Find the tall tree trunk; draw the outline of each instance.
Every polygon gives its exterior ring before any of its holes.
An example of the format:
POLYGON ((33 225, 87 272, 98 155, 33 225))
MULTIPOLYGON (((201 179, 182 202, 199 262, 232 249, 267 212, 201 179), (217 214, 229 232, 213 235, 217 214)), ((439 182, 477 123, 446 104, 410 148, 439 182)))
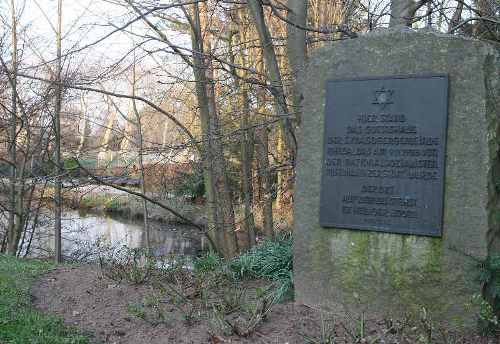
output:
POLYGON ((391 8, 390 12, 391 14, 389 26, 392 27, 400 25, 407 26, 411 26, 412 19, 415 12, 414 10, 415 4, 413 0, 391 0, 391 8))
POLYGON ((241 117, 240 126, 243 130, 243 137, 241 141, 242 180, 242 188, 244 200, 244 230, 247 235, 249 248, 253 247, 256 243, 256 239, 255 226, 253 212, 253 195, 252 172, 253 146, 254 148, 253 130, 249 129, 250 123, 249 118, 248 95, 245 90, 241 96, 244 106, 244 112, 241 117))
MULTIPOLYGON (((498 33, 497 28, 500 24, 482 20, 478 20, 474 25, 473 30, 474 36, 482 39, 497 40, 500 38, 500 36, 497 37, 498 33)), ((481 17, 488 18, 492 19, 495 18, 494 0, 475 0, 478 14, 481 17)))
POLYGON ((20 252, 23 248, 28 230, 28 228, 30 220, 32 213, 32 206, 31 208, 33 201, 34 193, 36 189, 36 183, 31 183, 33 184, 30 184, 27 191, 28 195, 26 202, 26 209, 28 209, 25 214, 23 218, 22 228, 19 228, 20 232, 22 235, 22 237, 19 243, 19 245, 18 256, 19 256, 21 252, 20 252))
POLYGON ((9 213, 7 233, 8 242, 7 251, 10 255, 15 255, 17 251, 17 243, 15 226, 16 218, 16 189, 17 149, 17 24, 15 2, 11 0, 12 38, 12 68, 11 85, 12 89, 11 114, 9 129, 9 158, 11 162, 10 170, 9 205, 9 213))
POLYGON ((271 90, 275 103, 278 116, 283 116, 282 129, 288 155, 288 159, 293 160, 295 157, 296 146, 293 128, 289 117, 290 115, 286 101, 284 89, 280 70, 270 33, 265 21, 263 9, 259 0, 248 0, 247 5, 254 20, 259 37, 261 43, 268 77, 271 84, 271 90))
MULTIPOLYGON (((281 137, 283 141, 283 150, 281 158, 283 165, 294 166, 296 151, 296 143, 294 130, 286 101, 284 89, 280 71, 269 29, 266 24, 262 5, 259 0, 248 0, 247 5, 254 20, 262 47, 263 55, 266 67, 266 72, 271 85, 271 90, 274 100, 275 116, 280 116, 284 119, 280 122, 281 137)), ((281 168, 278 172, 279 188, 278 186, 277 206, 285 212, 292 207, 292 196, 291 198, 294 177, 293 172, 293 168, 281 168)))
MULTIPOLYGON (((137 108, 135 99, 132 100, 133 111, 135 115, 135 121, 137 128, 137 139, 136 146, 138 149, 138 156, 140 172, 141 182, 141 190, 144 195, 146 195, 146 188, 145 169, 143 157, 143 151, 144 153, 143 144, 144 146, 143 134, 141 116, 137 108)), ((143 207, 143 222, 146 240, 146 247, 149 255, 151 252, 150 231, 148 221, 148 208, 147 199, 142 199, 143 207)), ((132 88, 132 96, 135 97, 136 95, 136 83, 137 79, 136 74, 136 63, 135 52, 134 55, 133 75, 132 88)))
MULTIPOLYGON (((391 0, 391 16, 389 26, 392 27, 400 25, 411 27, 413 22, 415 19, 416 12, 423 6, 430 2, 430 0, 420 0, 417 2, 413 0, 391 0)), ((430 18, 431 13, 428 13, 430 18)))
MULTIPOLYGON (((298 0, 288 0, 287 27, 287 54, 292 74, 290 84, 290 88, 292 96, 292 111, 299 127, 302 117, 302 111, 301 104, 303 96, 300 85, 297 81, 298 74, 301 72, 307 60, 306 31, 298 27, 306 27, 307 23, 308 1, 298 0)), ((285 173, 285 178, 290 179, 280 183, 281 187, 291 188, 293 183, 293 173, 285 173)), ((288 214, 287 223, 291 226, 293 219, 292 203, 290 199, 289 207, 284 214, 288 214)), ((286 190, 290 193, 289 197, 292 197, 291 190, 286 190)))
POLYGON ((81 127, 81 134, 79 142, 77 149, 76 156, 79 157, 87 144, 89 132, 90 130, 89 125, 89 121, 88 108, 87 103, 83 94, 82 93, 80 100, 83 118, 83 124, 82 122, 82 118, 79 123, 84 125, 82 129, 81 127))
POLYGON ((20 141, 18 137, 17 118, 18 109, 17 78, 18 63, 17 50, 17 24, 14 0, 11 0, 12 22, 12 40, 13 50, 12 59, 13 71, 12 76, 9 76, 9 80, 12 90, 12 110, 9 137, 10 135, 10 159, 12 159, 12 166, 9 203, 10 208, 8 228, 8 254, 16 255, 19 248, 19 242, 21 238, 24 227, 25 215, 24 217, 25 209, 24 199, 25 189, 25 179, 24 179, 28 150, 30 146, 30 137, 29 120, 24 109, 20 106, 22 117, 21 122, 26 124, 23 130, 26 134, 25 148, 19 158, 17 151, 17 145, 20 141))
MULTIPOLYGON (((267 123, 264 123, 264 127, 260 128, 256 136, 256 143, 257 163, 261 184, 262 193, 261 194, 261 203, 263 226, 263 232, 266 237, 273 238, 275 234, 274 227, 274 220, 273 203, 274 197, 271 167, 269 159, 269 133, 267 123)), ((262 114, 267 113, 265 96, 263 90, 257 90, 258 113, 262 114)), ((257 72, 262 74, 263 65, 263 61, 257 64, 257 72)))
MULTIPOLYGON (((142 124, 141 120, 138 115, 139 146, 139 153, 138 151, 139 158, 139 162, 141 177, 141 191, 145 196, 147 188, 146 189, 145 167, 143 157, 143 141, 142 124)), ((151 251, 151 245, 149 223, 148 216, 149 216, 147 200, 143 199, 143 222, 146 240, 146 246, 149 254, 151 251)), ((135 104, 134 100, 134 107, 136 110, 137 115, 138 113, 135 104)))
POLYGON ((451 31, 455 26, 459 25, 462 19, 463 5, 464 5, 462 1, 463 0, 459 0, 458 2, 457 0, 457 6, 452 17, 450 21, 449 27, 449 31, 451 31))
POLYGON ((293 107, 293 112, 298 123, 300 126, 301 116, 301 109, 302 93, 300 89, 300 85, 297 82, 297 77, 307 60, 306 31, 298 27, 306 27, 307 22, 307 17, 308 1, 300 0, 288 0, 288 9, 287 18, 288 22, 287 27, 287 54, 292 73, 292 79, 291 83, 293 107))
POLYGON ((106 166, 106 160, 108 159, 107 154, 111 149, 113 127, 116 120, 117 114, 117 109, 113 101, 110 96, 107 96, 107 120, 105 125, 104 132, 102 137, 102 141, 100 143, 100 151, 98 155, 98 161, 99 166, 106 166), (105 160, 105 164, 101 164, 101 160, 105 160))
MULTIPOLYGON (((250 127, 250 103, 247 84, 240 82, 238 72, 234 66, 232 70, 235 88, 238 93, 238 99, 234 104, 234 110, 236 114, 241 107, 240 121, 241 137, 240 143, 241 169, 241 176, 242 180, 241 184, 244 203, 244 217, 242 221, 242 229, 246 236, 246 243, 249 249, 256 244, 256 239, 255 226, 253 212, 253 195, 252 172, 252 163, 254 147, 253 131, 250 127)), ((235 33, 229 39, 229 48, 230 62, 235 65, 236 60, 233 48, 233 38, 234 40, 234 45, 243 49, 246 41, 242 27, 239 31, 236 26, 235 33)), ((247 62, 243 53, 239 53, 238 60, 239 65, 247 67, 247 62)), ((246 72, 242 70, 241 77, 246 77, 246 72)), ((242 11, 238 11, 237 16, 242 15, 242 11)), ((241 27, 240 23, 236 25, 241 27)))
POLYGON ((237 254, 238 249, 234 227, 234 215, 232 193, 229 188, 223 151, 215 102, 215 96, 213 82, 210 77, 212 71, 210 63, 204 55, 204 44, 201 32, 200 10, 197 3, 192 5, 193 10, 192 31, 193 68, 196 84, 196 90, 204 144, 202 150, 202 157, 204 165, 204 174, 208 200, 209 224, 209 231, 225 257, 230 258, 237 254))
POLYGON ((29 210, 26 210, 25 197, 26 190, 25 179, 26 159, 26 155, 22 155, 22 160, 20 164, 20 168, 16 176, 18 180, 18 184, 16 187, 16 205, 15 209, 16 213, 14 244, 16 251, 15 255, 20 248, 19 243, 25 226, 26 214, 29 210))
POLYGON ((56 177, 55 182, 55 210, 54 214, 55 218, 55 222, 54 226, 55 232, 55 259, 56 263, 62 262, 61 241, 61 224, 62 202, 62 197, 61 193, 62 189, 62 177, 63 171, 61 155, 61 135, 60 122, 62 99, 62 82, 61 78, 62 74, 61 48, 62 38, 62 0, 58 0, 57 23, 57 31, 56 35, 57 53, 56 86, 56 99, 54 116, 55 150, 56 177))
POLYGON ((268 129, 265 125, 256 132, 256 146, 258 173, 260 177, 262 192, 261 196, 263 227, 263 232, 265 236, 270 238, 274 237, 273 208, 272 186, 270 169, 269 158, 269 148, 268 129))
POLYGON ((39 198, 37 206, 35 210, 35 215, 32 224, 32 231, 30 232, 28 242, 24 251, 24 254, 23 258, 24 258, 29 255, 33 238, 35 234, 35 232, 38 227, 38 221, 40 213, 41 207, 42 209, 44 194, 46 189, 47 181, 45 181, 41 189, 40 194, 40 198, 39 198))

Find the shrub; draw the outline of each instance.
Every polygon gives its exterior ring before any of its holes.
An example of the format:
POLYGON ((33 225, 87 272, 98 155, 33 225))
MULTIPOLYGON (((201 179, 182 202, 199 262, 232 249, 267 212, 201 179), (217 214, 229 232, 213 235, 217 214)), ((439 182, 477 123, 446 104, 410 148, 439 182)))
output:
POLYGON ((124 246, 119 249, 108 251, 103 255, 99 255, 99 263, 102 273, 107 277, 117 282, 125 281, 131 284, 142 284, 148 281, 155 268, 155 258, 150 256, 147 249, 131 248, 124 246))
POLYGON ((200 257, 195 259, 194 264, 194 268, 196 272, 203 273, 213 271, 221 267, 223 263, 223 260, 215 253, 211 251, 207 252, 207 253, 200 257))
POLYGON ((69 159, 65 159, 63 162, 64 169, 68 175, 72 177, 76 177, 80 176, 80 170, 78 162, 79 161, 74 158, 67 158, 69 159))
POLYGON ((488 334, 500 331, 499 321, 500 313, 500 254, 496 254, 479 263, 479 278, 480 282, 483 286, 484 296, 487 300, 486 300, 480 295, 475 299, 478 301, 480 308, 480 328, 483 333, 488 334))
POLYGON ((195 260, 194 265, 195 271, 202 274, 217 272, 223 275, 230 275, 232 280, 238 280, 246 278, 263 278, 274 282, 272 286, 275 302, 281 301, 293 291, 293 267, 292 238, 291 234, 279 235, 275 240, 266 240, 262 243, 256 246, 246 253, 231 260, 226 262, 214 253, 210 252, 195 260))
POLYGON ((236 278, 254 277, 255 278, 265 278, 275 282, 276 289, 275 294, 277 299, 281 300, 293 290, 293 267, 292 236, 289 234, 279 236, 276 240, 267 240, 262 243, 243 255, 232 260, 229 264, 230 269, 234 273, 236 278))

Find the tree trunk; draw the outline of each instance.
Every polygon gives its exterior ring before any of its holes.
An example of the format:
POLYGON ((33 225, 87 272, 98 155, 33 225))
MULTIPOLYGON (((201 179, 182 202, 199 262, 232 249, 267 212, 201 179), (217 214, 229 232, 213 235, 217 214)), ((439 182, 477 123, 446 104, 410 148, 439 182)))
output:
POLYGON ((108 116, 104 130, 103 136, 100 145, 100 151, 98 155, 98 167, 106 166, 107 154, 111 149, 112 133, 114 124, 116 120, 117 114, 117 109, 114 104, 110 96, 107 96, 107 116, 108 116), (101 164, 101 160, 105 160, 105 164, 101 164))
POLYGON ((85 148, 87 144, 89 132, 90 131, 89 122, 88 108, 87 103, 83 94, 82 93, 80 100, 83 118, 83 124, 81 118, 80 123, 81 124, 84 126, 81 129, 81 134, 79 142, 77 149, 76 155, 77 159, 81 154, 82 152, 85 148))
MULTIPOLYGON (((143 134, 141 116, 137 108, 135 98, 132 102, 133 111, 135 115, 135 123, 137 127, 137 139, 136 146, 138 150, 138 156, 140 172, 141 182, 141 192, 146 196, 146 189, 145 170, 143 156, 144 149, 143 148, 143 134)), ((143 207, 143 222, 146 240, 146 247, 149 255, 151 252, 150 231, 148 221, 148 208, 147 199, 142 199, 143 207)), ((136 65, 135 52, 134 57, 132 89, 132 96, 135 97, 136 95, 136 65)), ((135 141, 134 137, 131 139, 135 141)))
POLYGON ((292 92, 293 112, 298 123, 300 126, 301 116, 301 109, 302 93, 300 89, 300 85, 297 82, 297 77, 307 60, 306 31, 295 26, 293 24, 302 27, 306 27, 307 21, 307 15, 308 1, 300 0, 288 0, 288 9, 287 19, 289 23, 287 25, 287 54, 292 73, 292 79, 291 86, 292 92))
MULTIPOLYGON (((250 127, 250 102, 248 94, 248 87, 245 83, 241 83, 239 78, 238 71, 233 66, 232 71, 235 88, 238 92, 238 101, 234 103, 234 111, 236 114, 241 107, 240 121, 241 137, 240 146, 241 168, 241 189, 243 197, 244 211, 244 217, 242 221, 242 229, 246 236, 246 242, 247 248, 253 247, 256 243, 256 239, 255 226, 253 212, 253 195, 252 172, 252 165, 254 146, 253 131, 250 127)), ((233 50, 233 38, 236 46, 245 45, 246 39, 242 33, 242 29, 238 30, 235 27, 236 33, 229 38, 229 45, 230 61, 234 66, 236 61, 235 54, 233 50)), ((247 62, 243 53, 238 56, 238 64, 247 68, 247 62)), ((246 78, 246 71, 243 70, 241 76, 246 78)), ((238 16, 242 14, 239 10, 238 16)), ((236 24, 240 27, 240 22, 236 24)))
POLYGON ((263 224, 263 232, 266 237, 270 238, 274 237, 273 208, 272 186, 271 179, 269 160, 268 137, 268 129, 264 126, 258 130, 256 137, 257 138, 256 146, 258 173, 260 177, 262 193, 261 194, 261 204, 263 224))
POLYGON ((415 4, 413 0, 391 0, 391 16, 389 26, 392 27, 400 25, 407 26, 411 26, 412 21, 415 10, 415 4))
MULTIPOLYGON (((296 151, 296 141, 289 110, 287 105, 279 66, 270 33, 265 21, 262 5, 259 0, 248 0, 247 4, 256 26, 262 47, 263 55, 266 67, 266 72, 271 84, 271 90, 274 100, 275 115, 284 118, 280 123, 281 137, 283 140, 283 148, 281 160, 282 165, 294 166, 296 151)), ((285 212, 292 207, 292 196, 291 198, 294 177, 293 172, 293 168, 281 168, 278 172, 278 179, 280 182, 278 189, 277 202, 277 206, 285 212)))
MULTIPOLYGON (((495 36, 498 34, 497 28, 500 24, 482 20, 478 20, 474 25, 473 30, 474 36, 483 39, 496 40, 500 37, 495 36)), ((476 0, 476 5, 478 14, 480 17, 491 18, 491 19, 495 18, 495 9, 493 3, 495 2, 492 0, 476 0)))
POLYGON ((259 0, 248 0, 247 3, 251 14, 254 20, 259 35, 259 39, 261 43, 268 77, 271 84, 271 91, 275 101, 277 116, 283 116, 282 127, 288 156, 286 160, 293 160, 295 157, 296 144, 292 125, 289 117, 290 115, 286 102, 282 79, 276 55, 270 33, 265 21, 262 5, 259 0))
POLYGON ((457 2, 457 6, 452 17, 450 21, 449 27, 449 31, 451 31, 455 26, 459 25, 462 19, 463 6, 463 2, 460 0, 457 2))
POLYGON ((202 150, 202 157, 204 165, 204 174, 208 200, 209 230, 219 249, 226 258, 234 257, 238 250, 234 226, 234 215, 232 193, 229 188, 223 151, 215 102, 215 97, 213 83, 210 77, 212 72, 210 61, 206 61, 204 55, 199 5, 193 3, 192 37, 193 59, 193 71, 195 76, 197 97, 204 144, 202 150))
POLYGON ((62 82, 61 78, 62 70, 61 52, 62 30, 62 0, 58 0, 57 32, 56 36, 57 52, 56 89, 56 99, 54 116, 55 150, 55 163, 56 167, 55 190, 55 209, 54 213, 55 221, 54 227, 55 231, 55 259, 56 263, 62 262, 61 241, 61 224, 62 202, 62 176, 63 172, 61 156, 61 135, 60 122, 62 99, 62 82))
POLYGON ((11 162, 10 170, 9 193, 9 213, 7 233, 7 252, 12 255, 15 255, 17 251, 17 245, 15 224, 16 220, 16 189, 17 151, 17 99, 17 24, 15 2, 11 0, 12 24, 11 22, 12 30, 12 68, 11 85, 12 89, 11 112, 9 130, 9 158, 11 162))

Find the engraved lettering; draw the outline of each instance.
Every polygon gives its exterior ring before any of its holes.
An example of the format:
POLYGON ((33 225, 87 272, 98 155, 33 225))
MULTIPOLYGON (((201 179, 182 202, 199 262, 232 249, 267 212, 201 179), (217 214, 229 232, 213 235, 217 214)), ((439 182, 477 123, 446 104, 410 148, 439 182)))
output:
POLYGON ((446 133, 446 77, 433 77, 399 77, 391 79, 373 79, 330 82, 327 95, 327 106, 325 110, 325 140, 321 200, 320 223, 327 226, 345 226, 349 228, 388 231, 392 232, 437 235, 441 234, 446 133), (423 97, 415 96, 415 92, 424 92, 426 99, 434 99, 424 103, 418 101, 423 97), (346 87, 353 96, 361 93, 364 97, 337 97, 346 92, 346 87), (332 103, 328 97, 334 98, 332 103))

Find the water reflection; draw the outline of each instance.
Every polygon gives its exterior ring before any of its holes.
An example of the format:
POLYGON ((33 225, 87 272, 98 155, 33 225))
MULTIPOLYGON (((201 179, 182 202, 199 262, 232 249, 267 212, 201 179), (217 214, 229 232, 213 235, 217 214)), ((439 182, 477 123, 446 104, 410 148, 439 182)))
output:
MULTIPOLYGON (((118 247, 126 245, 130 248, 146 248, 146 237, 142 221, 116 216, 111 216, 104 214, 88 213, 80 211, 65 211, 62 217, 62 247, 64 255, 69 256, 79 253, 83 250, 99 249, 97 245, 118 247)), ((158 256, 171 254, 180 255, 196 255, 204 248, 205 242, 197 230, 191 226, 166 224, 150 221, 150 238, 152 253, 158 256)), ((40 256, 53 251, 53 224, 47 224, 40 228, 33 241, 32 251, 31 255, 40 256)))

